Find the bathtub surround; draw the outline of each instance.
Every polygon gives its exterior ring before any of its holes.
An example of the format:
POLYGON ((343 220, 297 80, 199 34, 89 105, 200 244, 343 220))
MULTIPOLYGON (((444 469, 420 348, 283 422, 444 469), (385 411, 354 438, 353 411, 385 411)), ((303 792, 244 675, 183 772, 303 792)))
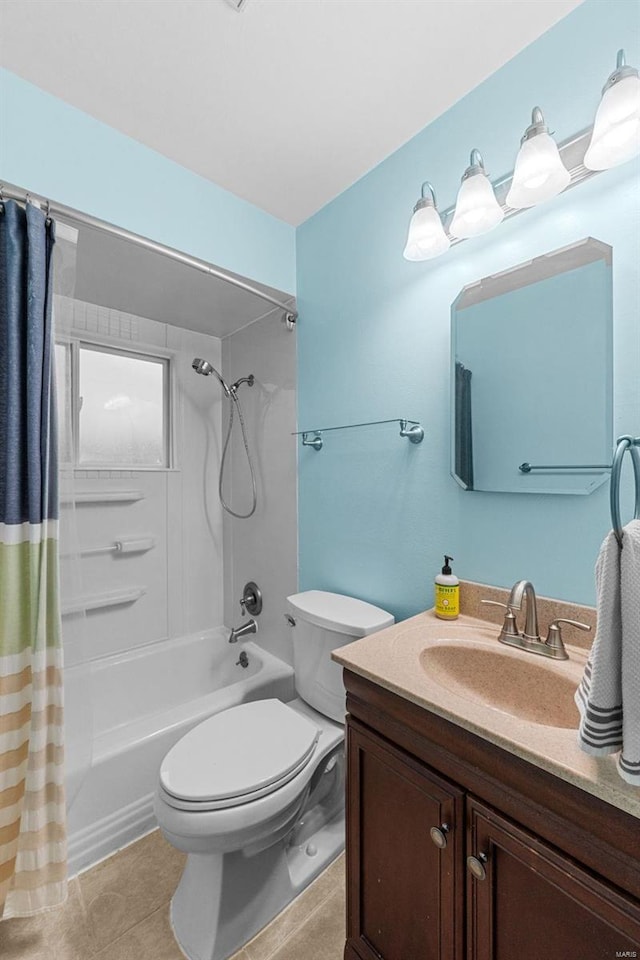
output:
MULTIPOLYGON (((88 703, 89 716, 79 717, 89 737, 92 760, 87 773, 85 742, 81 737, 69 738, 68 773, 82 784, 69 809, 69 867, 71 876, 153 827, 152 799, 162 756, 191 726, 220 709, 258 697, 293 697, 292 668, 252 644, 242 645, 250 660, 247 669, 237 664, 239 649, 228 645, 223 610, 223 556, 231 556, 223 551, 222 512, 216 490, 222 443, 223 396, 210 379, 196 376, 190 364, 195 356, 207 356, 219 369, 222 363, 220 339, 67 297, 55 297, 57 330, 63 340, 95 341, 126 351, 137 351, 168 358, 173 367, 173 464, 165 470, 77 469, 75 483, 79 503, 76 508, 83 597, 92 597, 98 604, 87 612, 82 647, 90 668, 91 696, 87 698, 85 663, 69 662, 64 675, 68 701, 88 703), (119 539, 152 538, 152 549, 127 553, 103 549, 119 539), (129 602, 100 605, 98 599, 130 595, 129 602)), ((258 639, 267 647, 284 648, 282 641, 271 642, 271 628, 286 632, 286 624, 273 617, 263 628, 258 639)), ((295 515, 289 548, 295 569, 295 515)), ((83 598, 62 597, 66 603, 83 598)), ((277 431, 277 415, 271 429, 277 431)))
POLYGON ((42 212, 29 203, 25 209, 8 200, 0 211, 0 286, 3 291, 0 321, 0 585, 2 597, 0 621, 0 919, 33 915, 64 902, 67 895, 62 658, 58 572, 58 462, 52 307, 53 290, 51 260, 55 231, 42 212))
MULTIPOLYGON (((424 425, 425 441, 409 451, 383 435, 356 431, 347 439, 336 433, 320 454, 299 445, 299 588, 337 589, 379 604, 402 618, 431 606, 431 575, 445 551, 455 556, 458 573, 464 578, 509 585, 519 576, 531 578, 542 593, 588 604, 594 603, 593 564, 610 523, 607 484, 586 498, 464 492, 450 475, 450 306, 465 285, 591 235, 613 246, 614 328, 614 436, 633 432, 640 416, 639 265, 640 180, 637 161, 607 172, 544 205, 503 223, 497 231, 451 248, 442 259, 410 264, 401 255, 416 187, 427 176, 437 187, 441 209, 454 202, 470 142, 481 148, 491 179, 513 168, 523 113, 539 102, 559 140, 590 124, 617 49, 624 45, 629 63, 640 63, 638 4, 588 0, 344 193, 297 229, 299 428, 393 417, 406 410, 424 425)), ((630 493, 626 477, 623 510, 629 516, 630 493)))
MULTIPOLYGON (((255 581, 261 589, 264 601, 263 610, 257 618, 259 632, 255 640, 268 651, 288 663, 292 663, 290 632, 284 618, 286 597, 297 590, 297 503, 296 442, 292 434, 296 429, 296 331, 289 331, 281 319, 281 312, 276 310, 222 340, 222 372, 226 382, 234 382, 238 377, 253 373, 256 381, 251 389, 243 388, 242 405, 258 490, 256 512, 245 521, 224 515, 224 623, 230 626, 244 623, 239 602, 245 582, 255 581)), ((232 505, 243 513, 251 502, 250 474, 237 422, 227 461, 226 491, 231 491, 232 505)), ((207 481, 213 485, 218 481, 211 473, 207 481)), ((228 415, 224 401, 223 426, 228 415)))
MULTIPOLYGON (((57 333, 60 339, 92 343, 167 359, 171 365, 172 389, 170 417, 173 429, 173 460, 167 468, 136 470, 134 466, 117 469, 91 469, 80 465, 75 472, 75 493, 81 500, 77 508, 79 548, 82 555, 83 593, 92 597, 136 587, 143 591, 136 601, 89 611, 86 656, 93 661, 167 639, 185 636, 223 624, 222 582, 222 514, 215 485, 208 478, 217 474, 221 451, 222 411, 221 395, 205 379, 194 374, 190 364, 195 355, 209 356, 214 364, 220 364, 220 339, 67 297, 55 297, 57 333), (96 548, 111 544, 122 536, 154 537, 154 549, 126 555, 91 552, 96 548)), ((65 604, 77 598, 63 597, 65 604)))

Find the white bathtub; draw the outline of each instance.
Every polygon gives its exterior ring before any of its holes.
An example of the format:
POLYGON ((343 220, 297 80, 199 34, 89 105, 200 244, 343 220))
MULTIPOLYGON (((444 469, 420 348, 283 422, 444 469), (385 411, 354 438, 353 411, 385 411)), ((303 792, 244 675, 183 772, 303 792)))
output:
MULTIPOLYGON (((167 751, 186 732, 204 718, 239 703, 269 697, 289 700, 295 697, 292 668, 252 643, 228 644, 228 632, 221 628, 154 644, 96 661, 91 665, 91 691, 92 717, 87 718, 93 727, 92 762, 68 811, 70 876, 100 860, 154 827, 153 797, 160 764, 167 751), (248 653, 249 667, 235 665, 241 651, 248 653)), ((81 761, 70 738, 67 760, 69 778, 76 782, 81 761)), ((65 684, 71 693, 75 684, 86 683, 86 673, 73 666, 65 671, 65 684)))

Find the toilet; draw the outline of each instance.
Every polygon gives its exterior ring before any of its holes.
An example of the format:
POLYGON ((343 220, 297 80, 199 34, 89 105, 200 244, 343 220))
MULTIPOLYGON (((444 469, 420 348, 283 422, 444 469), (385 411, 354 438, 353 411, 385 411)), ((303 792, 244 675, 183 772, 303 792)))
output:
POLYGON ((154 808, 160 828, 168 841, 188 855, 183 875, 171 903, 171 921, 178 944, 190 960, 224 960, 256 934, 294 898, 340 853, 344 845, 344 734, 345 700, 341 668, 330 659, 331 650, 391 625, 395 618, 377 607, 351 597, 315 590, 287 597, 287 615, 293 642, 296 699, 286 703, 271 698, 241 704, 214 715, 191 730, 167 753, 161 767, 154 808))

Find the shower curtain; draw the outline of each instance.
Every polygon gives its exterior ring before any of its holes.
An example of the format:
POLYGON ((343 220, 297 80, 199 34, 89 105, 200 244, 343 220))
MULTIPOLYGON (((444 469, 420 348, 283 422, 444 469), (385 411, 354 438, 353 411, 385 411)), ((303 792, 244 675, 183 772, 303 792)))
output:
POLYGON ((63 757, 62 670, 57 538, 57 458, 55 390, 53 361, 51 257, 55 230, 39 208, 27 202, 26 209, 12 200, 0 204, 0 917, 28 916, 61 903, 66 897, 66 847, 63 757))

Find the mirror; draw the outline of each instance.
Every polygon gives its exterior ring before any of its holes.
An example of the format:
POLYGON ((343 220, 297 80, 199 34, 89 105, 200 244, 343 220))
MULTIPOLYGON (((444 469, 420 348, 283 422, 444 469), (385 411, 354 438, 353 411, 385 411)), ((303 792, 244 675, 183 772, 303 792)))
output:
POLYGON ((608 480, 613 445, 613 347, 611 246, 591 237, 465 287, 452 305, 452 475, 465 490, 546 494, 588 494, 608 480))

